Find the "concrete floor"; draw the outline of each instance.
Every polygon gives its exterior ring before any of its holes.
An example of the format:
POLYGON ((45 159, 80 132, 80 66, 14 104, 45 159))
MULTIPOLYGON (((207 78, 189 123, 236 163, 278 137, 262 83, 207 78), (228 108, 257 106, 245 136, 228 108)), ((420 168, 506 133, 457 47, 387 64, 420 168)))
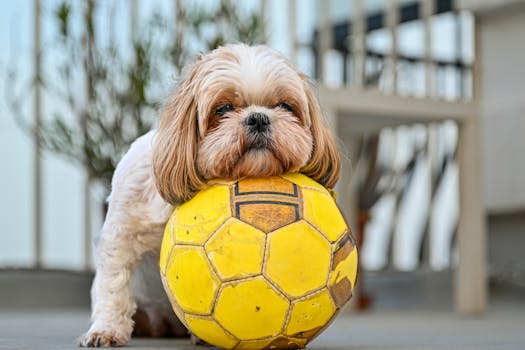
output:
MULTIPOLYGON (((430 274, 428 278, 424 275, 400 273, 388 274, 383 273, 377 276, 370 274, 364 284, 368 293, 374 297, 374 310, 365 313, 343 312, 329 328, 307 347, 312 350, 319 349, 347 350, 358 349, 484 349, 525 350, 525 289, 498 285, 491 288, 491 304, 486 314, 479 318, 467 318, 454 314, 451 281, 451 274, 430 274)), ((5 271, 0 276, 0 349, 19 350, 24 349, 47 349, 52 350, 77 349, 76 338, 89 327, 89 287, 92 276, 79 276, 66 273, 5 271)), ((135 349, 150 349, 195 350, 208 348, 192 346, 188 339, 132 339, 129 347, 135 349)))
MULTIPOLYGON (((344 313, 320 336, 307 347, 311 349, 468 349, 525 349, 525 304, 504 304, 492 309, 483 318, 462 318, 450 311, 401 311, 387 310, 364 313, 344 313)), ((51 349, 55 350, 76 349, 76 337, 88 328, 89 315, 87 310, 67 311, 39 310, 41 311, 9 311, 0 313, 0 349, 51 349)), ((175 350, 198 349, 186 339, 143 339, 132 339, 129 347, 136 349, 171 349, 175 350)))

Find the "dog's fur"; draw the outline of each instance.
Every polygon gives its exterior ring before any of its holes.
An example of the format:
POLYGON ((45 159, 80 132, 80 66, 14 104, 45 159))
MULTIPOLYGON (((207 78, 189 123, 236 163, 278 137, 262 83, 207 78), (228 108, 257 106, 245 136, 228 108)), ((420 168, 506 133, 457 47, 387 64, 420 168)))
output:
POLYGON ((140 324, 148 323, 150 335, 180 334, 180 324, 171 309, 161 286, 157 263, 164 225, 176 205, 187 200, 204 186, 207 180, 218 177, 234 179, 251 176, 268 176, 291 172, 302 172, 329 188, 334 186, 339 176, 340 162, 334 139, 322 119, 319 107, 305 75, 301 74, 279 53, 264 46, 251 47, 240 44, 226 46, 199 57, 193 66, 187 68, 164 110, 158 129, 137 139, 118 165, 113 178, 108 212, 97 246, 96 276, 92 288, 92 324, 87 333, 80 338, 80 346, 122 346, 128 342, 134 327, 133 315, 140 324))

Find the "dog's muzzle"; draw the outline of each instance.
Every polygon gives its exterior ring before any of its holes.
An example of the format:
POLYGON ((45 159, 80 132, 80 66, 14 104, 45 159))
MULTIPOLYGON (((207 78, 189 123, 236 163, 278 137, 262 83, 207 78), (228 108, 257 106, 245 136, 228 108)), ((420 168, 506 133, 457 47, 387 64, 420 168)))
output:
POLYGON ((265 113, 253 113, 248 116, 245 121, 245 125, 247 129, 247 133, 246 138, 248 146, 248 149, 255 150, 266 149, 270 148, 272 143, 270 129, 270 125, 271 123, 269 118, 265 113))

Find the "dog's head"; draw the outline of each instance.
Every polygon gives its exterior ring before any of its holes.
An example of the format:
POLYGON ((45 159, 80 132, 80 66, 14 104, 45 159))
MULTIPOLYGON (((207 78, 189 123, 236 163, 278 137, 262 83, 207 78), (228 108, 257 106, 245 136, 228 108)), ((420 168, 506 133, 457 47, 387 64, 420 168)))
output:
POLYGON ((334 186, 339 176, 340 162, 333 136, 323 122, 319 107, 305 75, 301 74, 279 53, 265 46, 251 47, 239 44, 219 48, 208 54, 200 56, 193 66, 187 68, 164 110, 153 147, 153 170, 158 191, 167 202, 174 204, 187 200, 211 178, 225 178, 234 179, 251 176, 268 176, 291 172, 302 172, 329 188, 334 186))

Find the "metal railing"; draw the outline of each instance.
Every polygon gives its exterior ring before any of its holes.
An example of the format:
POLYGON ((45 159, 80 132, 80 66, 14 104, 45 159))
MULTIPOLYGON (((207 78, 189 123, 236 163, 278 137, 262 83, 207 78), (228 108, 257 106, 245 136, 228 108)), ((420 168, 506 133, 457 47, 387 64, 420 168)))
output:
MULTIPOLYGON (((479 83, 475 58, 478 50, 475 18, 468 13, 457 11, 454 1, 438 0, 401 1, 387 0, 379 12, 367 11, 368 2, 361 0, 351 1, 352 8, 341 15, 347 19, 336 23, 332 19, 333 5, 340 6, 342 1, 313 1, 315 16, 310 39, 297 36, 297 23, 304 19, 295 12, 290 12, 289 33, 293 36, 289 55, 299 64, 309 55, 314 68, 308 71, 318 80, 318 96, 325 114, 333 129, 350 152, 350 158, 356 160, 360 137, 364 134, 373 134, 384 128, 417 123, 426 124, 449 120, 456 122, 458 127, 457 162, 459 169, 459 215, 456 241, 459 258, 455 273, 454 291, 457 310, 466 313, 478 313, 484 309, 487 297, 484 216, 481 198, 480 153, 478 106, 479 83), (419 20, 423 46, 419 56, 404 53, 401 49, 400 27, 419 20), (439 57, 434 52, 439 39, 446 35, 445 39, 455 43, 456 57, 448 58, 439 57), (372 33, 384 30, 390 44, 383 50, 379 52, 369 45, 372 33), (435 32, 435 24, 439 16, 451 16, 455 20, 452 31, 448 34, 435 32), (453 93, 441 90, 439 81, 443 79, 443 71, 452 72, 444 75, 455 76, 453 93), (422 67, 423 72, 413 79, 399 68, 403 65, 422 67), (400 88, 403 84, 422 82, 422 87, 408 93, 400 88), (332 81, 334 67, 338 69, 336 82, 332 81), (374 60, 381 69, 373 70, 374 60), (470 56, 462 50, 471 48, 470 56), (462 39, 470 36, 470 43, 462 39)), ((347 162, 343 168, 339 188, 341 206, 348 216, 352 227, 358 227, 359 209, 359 181, 351 171, 351 166, 347 162)), ((293 0, 289 9, 298 9, 298 2, 293 0)))
POLYGON ((454 9, 453 0, 432 0, 405 2, 390 0, 385 2, 385 7, 372 13, 366 13, 363 9, 365 1, 356 0, 348 20, 339 21, 335 23, 326 18, 332 1, 324 1, 319 8, 318 26, 314 31, 310 42, 296 42, 295 47, 310 50, 315 60, 314 78, 323 81, 327 51, 334 51, 341 56, 340 71, 342 85, 351 85, 366 88, 380 87, 385 93, 398 93, 398 81, 403 78, 399 75, 410 75, 410 71, 423 66, 421 77, 424 82, 422 91, 416 95, 440 99, 447 97, 439 90, 439 76, 445 74, 454 75, 456 84, 454 96, 448 96, 449 100, 463 101, 472 98, 472 78, 472 58, 465 55, 463 39, 468 22, 467 13, 454 9), (440 57, 433 53, 434 38, 445 36, 433 34, 433 18, 446 15, 452 19, 449 26, 453 36, 445 38, 454 43, 454 54, 450 57, 440 57), (413 23, 421 23, 420 29, 423 33, 423 49, 420 54, 404 53, 399 48, 399 27, 413 23), (389 40, 388 49, 380 50, 373 48, 367 40, 377 32, 382 32, 389 40), (389 83, 378 87, 381 77, 389 77, 389 83))

